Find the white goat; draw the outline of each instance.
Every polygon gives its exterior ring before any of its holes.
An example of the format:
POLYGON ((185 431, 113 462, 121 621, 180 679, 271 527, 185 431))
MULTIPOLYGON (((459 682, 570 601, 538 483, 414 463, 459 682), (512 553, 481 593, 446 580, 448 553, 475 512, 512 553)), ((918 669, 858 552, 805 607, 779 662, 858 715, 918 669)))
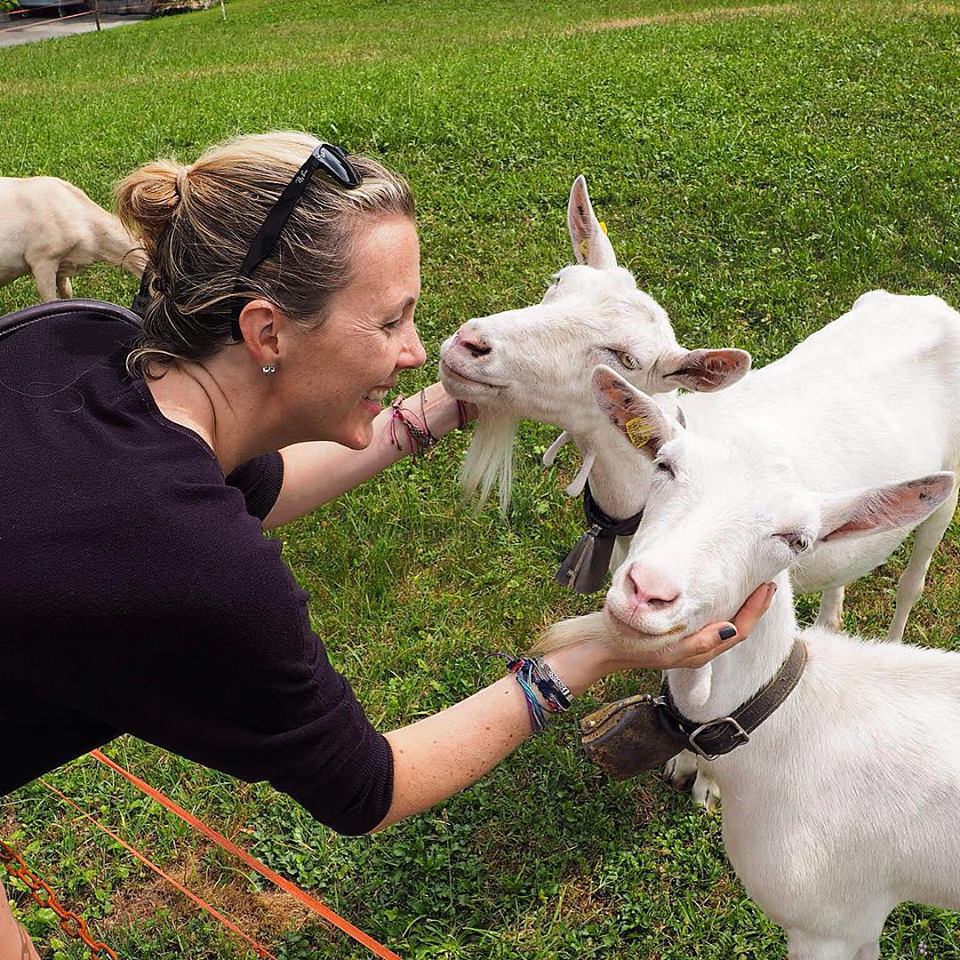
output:
MULTIPOLYGON (((653 474, 650 464, 631 461, 628 442, 606 422, 591 399, 590 372, 597 363, 608 363, 672 414, 678 406, 677 386, 704 391, 743 379, 719 393, 696 393, 678 399, 687 422, 700 434, 711 435, 743 421, 748 412, 768 413, 754 435, 763 443, 781 443, 787 462, 812 489, 827 491, 877 485, 907 475, 923 475, 960 466, 960 316, 939 298, 897 296, 879 290, 862 295, 847 314, 810 336, 785 357, 745 376, 742 351, 684 351, 678 348, 667 314, 617 263, 613 248, 593 213, 582 176, 572 187, 567 219, 578 265, 560 270, 541 304, 468 321, 442 346, 441 375, 450 393, 481 406, 477 435, 464 466, 465 483, 487 493, 498 470, 508 462, 516 419, 527 418, 555 425, 572 437, 583 455, 594 499, 609 517, 630 517, 644 508, 653 474)), ((882 564, 902 543, 911 529, 906 525, 854 541, 818 545, 790 571, 797 592, 824 592, 817 624, 839 629, 844 586, 882 564)), ((900 641, 910 611, 922 591, 927 568, 957 506, 956 491, 918 527, 911 558, 898 583, 895 615, 887 637, 900 641)), ((689 752, 667 767, 666 776, 677 786, 687 783, 698 768, 689 752)), ((701 770, 693 789, 695 800, 710 805, 717 795, 701 770)), ((612 567, 622 559, 626 544, 614 553, 612 567)))
MULTIPOLYGON (((799 636, 808 649, 808 663, 795 689, 744 745, 712 762, 712 770, 723 790, 723 837, 730 861, 752 897, 787 932, 790 960, 878 960, 883 921, 898 903, 909 900, 960 910, 960 840, 955 809, 960 777, 960 654, 868 641, 818 627, 798 629, 787 570, 796 566, 816 543, 844 541, 919 522, 955 496, 955 475, 948 473, 846 493, 815 493, 786 448, 771 438, 768 420, 781 412, 755 409, 708 437, 685 429, 610 369, 601 366, 595 374, 599 402, 618 427, 640 417, 651 439, 635 458, 656 464, 646 513, 623 566, 615 572, 604 611, 557 625, 543 644, 547 650, 587 635, 606 635, 614 647, 656 649, 711 622, 728 619, 755 585, 775 578, 779 588, 772 605, 749 638, 702 669, 668 671, 670 690, 679 709, 695 723, 726 717, 773 678, 799 636)), ((783 423, 810 436, 819 429, 817 409, 783 423)))
POLYGON ((28 273, 32 273, 41 301, 72 297, 71 277, 95 262, 105 261, 123 268, 141 278, 146 262, 145 255, 117 218, 100 207, 75 185, 54 177, 0 178, 0 286, 28 273))

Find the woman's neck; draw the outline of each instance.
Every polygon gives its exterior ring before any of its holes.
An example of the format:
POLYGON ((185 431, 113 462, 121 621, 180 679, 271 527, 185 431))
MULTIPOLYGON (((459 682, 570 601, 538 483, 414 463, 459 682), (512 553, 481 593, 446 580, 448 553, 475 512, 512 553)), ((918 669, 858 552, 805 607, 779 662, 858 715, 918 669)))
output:
MULTIPOLYGON (((265 451, 278 448, 266 437, 261 437, 253 425, 258 422, 254 414, 257 400, 250 395, 256 394, 257 383, 239 384, 229 369, 211 369, 200 363, 178 364, 167 368, 161 377, 145 382, 159 410, 164 417, 192 431, 211 448, 225 475, 247 460, 265 451)), ((265 404, 260 424, 267 424, 265 404)))
POLYGON ((793 596, 788 573, 783 571, 776 579, 778 589, 770 606, 748 638, 700 669, 674 669, 667 672, 672 695, 679 709, 692 720, 705 721, 727 716, 760 690, 773 678, 788 656, 799 631, 793 607, 793 596))

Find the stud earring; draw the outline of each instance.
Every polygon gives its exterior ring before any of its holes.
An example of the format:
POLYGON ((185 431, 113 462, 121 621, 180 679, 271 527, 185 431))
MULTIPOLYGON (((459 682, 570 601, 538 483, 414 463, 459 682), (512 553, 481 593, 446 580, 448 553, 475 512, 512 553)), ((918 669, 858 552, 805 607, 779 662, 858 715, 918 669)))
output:
POLYGON ((271 364, 264 364, 261 369, 264 375, 271 375, 275 373, 276 369, 275 365, 271 364))

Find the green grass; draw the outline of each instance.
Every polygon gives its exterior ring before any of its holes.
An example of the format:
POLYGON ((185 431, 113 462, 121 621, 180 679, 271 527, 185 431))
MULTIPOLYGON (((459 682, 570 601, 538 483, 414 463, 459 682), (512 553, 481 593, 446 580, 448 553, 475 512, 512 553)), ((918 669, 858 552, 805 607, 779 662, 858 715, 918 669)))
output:
MULTIPOLYGON (((223 24, 218 10, 0 52, 0 174, 61 174, 108 204, 111 184, 139 163, 167 153, 191 161, 207 144, 237 132, 299 127, 380 156, 409 177, 417 194, 424 259, 420 328, 433 361, 440 342, 462 319, 538 300, 546 277, 569 259, 563 210, 574 175, 586 172, 595 204, 625 262, 671 315, 686 346, 741 345, 766 363, 846 309, 867 288, 936 293, 960 305, 960 8, 952 4, 796 3, 744 12, 745 0, 604 0, 585 6, 546 0, 439 2, 234 0, 223 24), (632 17, 648 23, 599 31, 582 26, 632 17)), ((571 721, 525 747, 479 784, 437 810, 371 838, 340 839, 264 785, 244 785, 126 737, 109 748, 114 755, 407 958, 709 960, 783 956, 783 936, 745 896, 724 858, 717 819, 703 816, 653 778, 611 784, 579 760, 571 721)), ((573 598, 550 582, 557 560, 579 529, 578 509, 559 492, 575 467, 568 455, 548 474, 537 461, 552 431, 530 425, 520 432, 517 498, 508 524, 491 509, 473 517, 459 506, 456 474, 467 438, 451 438, 423 464, 405 463, 284 532, 286 558, 312 595, 314 625, 379 726, 397 726, 448 705, 499 674, 486 651, 523 647, 544 622, 595 607, 597 598, 573 598)), ((233 958, 251 955, 34 784, 0 804, 0 835, 12 836, 69 903, 80 906, 123 957, 233 958)), ((265 895, 247 873, 84 758, 50 775, 53 782, 220 903, 227 903, 285 959, 368 955, 265 895)), ((958 649, 960 528, 955 524, 934 559, 930 584, 908 627, 908 640, 958 649)), ((883 942, 884 958, 960 958, 960 916, 910 905, 894 914, 883 942)), ((849 591, 847 626, 869 633, 885 632, 902 555, 849 591)), ((99 267, 74 282, 77 295, 128 301, 134 281, 99 267)), ((30 303, 35 289, 27 278, 0 290, 2 313, 30 303)), ((19 897, 32 932, 46 945, 58 939, 50 918, 19 897)), ((634 689, 635 680, 620 678, 600 686, 581 708, 634 689)), ((406 384, 410 391, 435 376, 432 363, 406 384)), ((60 946, 56 957, 79 958, 77 947, 60 946)))

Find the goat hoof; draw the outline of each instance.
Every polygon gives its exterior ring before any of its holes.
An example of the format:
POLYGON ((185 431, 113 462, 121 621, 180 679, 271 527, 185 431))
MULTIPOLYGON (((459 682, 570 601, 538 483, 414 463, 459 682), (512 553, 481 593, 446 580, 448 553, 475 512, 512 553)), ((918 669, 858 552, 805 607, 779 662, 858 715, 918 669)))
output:
POLYGON ((698 771, 695 763, 691 766, 687 759, 687 754, 681 754, 669 759, 663 770, 663 779, 675 790, 682 793, 690 793, 693 788, 698 776, 698 771))
POLYGON ((692 797, 695 804, 704 808, 709 814, 718 808, 721 796, 719 786, 701 770, 699 770, 691 790, 692 797))

